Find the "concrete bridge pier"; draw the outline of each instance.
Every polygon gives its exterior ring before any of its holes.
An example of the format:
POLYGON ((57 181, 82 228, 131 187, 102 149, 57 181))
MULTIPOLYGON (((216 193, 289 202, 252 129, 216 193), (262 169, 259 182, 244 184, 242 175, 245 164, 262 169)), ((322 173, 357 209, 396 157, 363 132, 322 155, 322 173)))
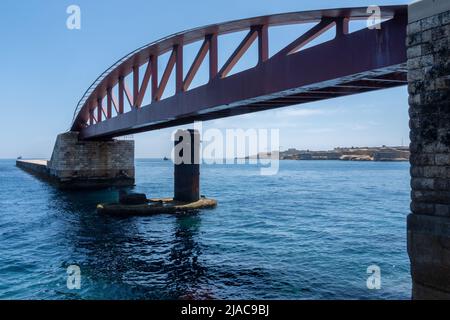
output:
POLYGON ((450 299, 450 45, 450 2, 446 0, 425 0, 409 5, 409 21, 407 33, 408 79, 411 150, 411 213, 408 217, 407 235, 408 243, 408 252, 411 263, 411 273, 413 282, 412 299, 450 299))
POLYGON ((185 202, 197 202, 200 198, 200 133, 196 130, 179 130, 175 133, 174 154, 174 200, 185 202))

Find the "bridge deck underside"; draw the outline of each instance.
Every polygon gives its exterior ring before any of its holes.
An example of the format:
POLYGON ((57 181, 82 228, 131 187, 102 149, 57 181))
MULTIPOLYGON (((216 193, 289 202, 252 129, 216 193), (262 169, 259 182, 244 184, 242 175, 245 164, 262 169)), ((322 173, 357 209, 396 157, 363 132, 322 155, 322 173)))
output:
POLYGON ((400 65, 390 69, 388 73, 377 75, 364 76, 360 79, 338 82, 334 85, 305 89, 298 93, 282 96, 275 96, 271 98, 255 102, 249 101, 229 107, 225 109, 199 114, 186 115, 177 119, 165 121, 161 123, 153 124, 138 128, 130 128, 123 132, 113 132, 113 135, 107 134, 102 136, 102 138, 109 138, 126 134, 130 134, 167 128, 192 123, 196 121, 205 121, 235 116, 285 107, 289 106, 298 105, 329 99, 342 97, 350 95, 403 86, 407 85, 407 76, 406 65, 400 65))
POLYGON ((380 76, 370 77, 364 77, 359 80, 354 80, 343 82, 339 82, 335 85, 316 88, 317 89, 307 89, 298 93, 254 102, 249 101, 248 104, 237 105, 224 110, 213 111, 203 114, 197 114, 179 119, 153 125, 140 129, 134 129, 132 133, 136 133, 192 123, 195 121, 205 121, 251 113, 314 102, 329 99, 342 97, 350 95, 403 86, 407 85, 407 77, 406 66, 401 65, 396 68, 392 68, 392 72, 387 73, 380 76))

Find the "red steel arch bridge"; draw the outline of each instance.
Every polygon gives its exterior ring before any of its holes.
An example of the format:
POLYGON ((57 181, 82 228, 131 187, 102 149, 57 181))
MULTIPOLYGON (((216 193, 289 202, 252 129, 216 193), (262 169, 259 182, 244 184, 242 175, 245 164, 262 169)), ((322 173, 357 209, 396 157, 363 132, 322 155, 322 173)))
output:
POLYGON ((211 25, 178 33, 142 47, 125 56, 100 75, 84 94, 76 108, 71 130, 79 132, 82 139, 103 139, 191 123, 195 121, 209 120, 343 96, 398 86, 407 85, 406 46, 407 6, 381 6, 381 21, 378 28, 366 28, 349 33, 349 23, 353 20, 367 20, 373 14, 365 7, 321 10, 270 15, 211 25), (275 54, 269 57, 270 40, 268 29, 275 26, 314 23, 313 27, 275 54), (222 66, 218 65, 218 43, 223 35, 243 31, 249 32, 222 66), (258 49, 257 60, 252 68, 230 75, 232 69, 256 40, 258 49), (187 70, 183 70, 183 50, 185 46, 197 42, 202 44, 191 65, 187 70), (191 89, 192 82, 203 63, 209 63, 209 81, 203 85, 191 89), (300 50, 332 27, 337 31, 334 39, 300 50), (163 97, 170 78, 175 80, 175 92, 173 96, 163 97), (170 54, 167 64, 162 69, 162 76, 158 76, 159 56, 170 54), (142 105, 146 94, 151 96, 151 103, 142 105), (126 78, 131 80, 132 86, 127 84, 126 78))

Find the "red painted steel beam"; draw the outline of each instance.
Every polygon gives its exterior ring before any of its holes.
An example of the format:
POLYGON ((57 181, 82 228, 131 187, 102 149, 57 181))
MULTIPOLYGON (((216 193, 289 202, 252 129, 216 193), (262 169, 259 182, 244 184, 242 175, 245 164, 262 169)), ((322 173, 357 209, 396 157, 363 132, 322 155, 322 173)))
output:
POLYGON ((338 38, 347 35, 349 32, 349 19, 345 17, 343 17, 335 19, 336 25, 336 37, 338 38))
POLYGON ((134 106, 134 104, 133 96, 126 82, 124 80, 124 89, 125 95, 129 104, 131 108, 132 110, 134 106))
POLYGON ((293 53, 299 50, 306 45, 334 26, 335 23, 333 19, 327 18, 323 18, 317 25, 313 27, 276 54, 274 58, 284 57, 285 56, 293 53))
POLYGON ((139 94, 140 85, 139 70, 139 66, 137 65, 133 67, 133 103, 132 105, 137 108, 139 106, 136 104, 137 100, 136 100, 139 94))
MULTIPOLYGON (((389 74, 406 73, 406 48, 405 44, 407 19, 406 13, 403 9, 403 14, 399 14, 393 19, 383 22, 380 29, 363 29, 283 57, 271 58, 255 67, 225 78, 217 78, 204 85, 146 106, 81 130, 81 136, 85 139, 106 138, 151 130, 189 123, 195 120, 206 120, 281 107, 287 104, 287 102, 257 108, 248 106, 259 102, 254 99, 264 102, 320 89, 339 90, 350 90, 354 92, 362 92, 385 88, 404 84, 400 82, 382 82, 374 84, 370 81, 361 79, 383 77, 389 78, 389 74)), ((329 98, 338 95, 324 94, 317 99, 329 98)))
POLYGON ((261 25, 257 27, 258 35, 258 62, 259 64, 265 62, 269 57, 269 45, 268 26, 266 25, 261 25))
POLYGON ((102 100, 103 99, 99 98, 97 104, 97 122, 101 122, 102 120, 102 110, 103 112, 102 100))
POLYGON ((107 113, 106 118, 109 119, 112 117, 112 88, 108 88, 107 93, 107 113))
POLYGON ((93 109, 89 110, 89 124, 92 125, 94 124, 94 114, 93 116, 94 111, 92 110, 93 109))
POLYGON ((90 117, 89 121, 90 125, 96 124, 97 123, 97 119, 95 115, 95 111, 96 107, 93 103, 92 105, 91 103, 89 111, 90 113, 90 117))
POLYGON ((119 114, 123 114, 124 112, 124 90, 125 92, 124 83, 124 79, 125 78, 121 77, 119 79, 119 86, 118 90, 119 90, 118 94, 119 98, 119 114))
POLYGON ((141 107, 145 94, 147 90, 148 86, 152 73, 152 64, 150 60, 151 59, 149 59, 143 79, 135 103, 136 107, 141 107))
MULTIPOLYGON (((214 52, 215 44, 218 35, 247 30, 252 27, 263 25, 267 25, 268 27, 291 24, 319 22, 324 18, 339 19, 344 18, 365 20, 371 15, 367 11, 367 7, 358 7, 356 8, 346 8, 319 10, 270 15, 228 22, 220 24, 216 24, 179 33, 147 45, 125 56, 99 76, 86 91, 82 98, 78 103, 74 119, 72 126, 72 130, 80 130, 88 120, 89 116, 89 105, 96 102, 96 97, 105 97, 107 94, 107 89, 115 87, 119 83, 119 78, 127 76, 132 70, 135 65, 142 65, 147 62, 149 56, 155 56, 155 60, 159 56, 173 49, 173 45, 180 44, 185 45, 202 40, 206 37, 212 35, 210 60, 213 62, 217 56, 214 52)), ((399 15, 406 14, 406 6, 402 5, 400 6, 381 6, 381 18, 386 19, 391 18, 395 15, 399 15)), ((211 79, 215 78, 217 72, 214 69, 216 64, 210 62, 211 67, 210 69, 211 79)))
POLYGON ((171 74, 176 63, 176 49, 174 48, 170 56, 166 67, 157 90, 156 96, 155 97, 156 101, 159 101, 164 93, 166 87, 171 74))
POLYGON ((209 49, 209 40, 205 39, 202 44, 185 78, 183 87, 183 91, 187 91, 189 88, 194 78, 197 73, 207 54, 209 49))
POLYGON ((112 105, 113 105, 116 112, 116 114, 120 114, 119 109, 119 105, 117 100, 113 93, 111 88, 110 87, 108 95, 110 96, 110 101, 111 99, 112 105))
POLYGON ((151 78, 152 84, 152 101, 154 102, 158 100, 157 98, 158 90, 158 56, 156 55, 152 55, 150 58, 150 59, 152 66, 152 70, 151 68, 152 74, 151 78))
MULTIPOLYGON (((381 6, 382 18, 394 17, 394 19, 383 23, 382 30, 362 30, 348 35, 348 19, 366 19, 369 15, 365 7, 310 11, 253 18, 200 28, 178 34, 142 48, 129 55, 102 75, 86 93, 71 130, 81 130, 89 138, 109 137, 187 123, 194 120, 213 119, 219 117, 252 112, 256 108, 246 108, 257 100, 274 100, 270 97, 284 96, 292 91, 317 89, 321 86, 326 87, 366 91, 405 84, 402 80, 372 79, 375 73, 381 76, 396 74, 407 74, 404 63, 393 64, 394 60, 405 51, 404 41, 405 33, 399 36, 394 33, 406 26, 406 6, 381 6), (154 99, 158 91, 157 76, 153 77, 156 68, 152 68, 152 90, 152 117, 140 119, 141 115, 135 114, 134 110, 91 126, 85 127, 90 118, 90 105, 95 104, 97 97, 105 97, 109 88, 119 84, 119 110, 121 94, 123 101, 125 93, 123 78, 133 71, 133 67, 147 63, 149 55, 157 63, 158 56, 173 49, 177 45, 183 45, 208 38, 210 57, 210 82, 205 85, 160 101, 154 99), (268 59, 253 68, 223 79, 217 77, 217 64, 213 63, 217 58, 217 35, 249 29, 258 31, 258 60, 264 60, 264 54, 261 48, 264 44, 260 26, 272 26, 296 23, 321 22, 330 18, 337 27, 336 39, 291 55, 268 59), (326 80, 317 81, 323 70, 307 72, 316 61, 322 60, 325 50, 334 51, 331 60, 336 59, 345 53, 351 54, 349 47, 354 46, 355 34, 372 34, 379 33, 376 37, 366 38, 367 46, 376 51, 378 69, 371 65, 374 55, 355 54, 356 64, 348 66, 349 75, 341 77, 339 73, 346 67, 337 62, 333 65, 326 80), (312 49, 317 50, 314 58, 297 70, 293 67, 291 58, 300 54, 304 59, 312 49), (290 87, 292 74, 298 77, 297 82, 305 81, 301 87, 290 87), (166 112, 158 109, 164 105, 172 109, 165 119, 157 120, 166 112), (250 84, 249 79, 263 89, 259 93, 250 84), (278 68, 281 72, 285 67, 285 72, 279 75, 271 68, 278 68), (367 70, 354 71, 361 65, 365 65, 367 70), (226 97, 222 96, 226 90, 235 90, 226 97), (389 36, 397 39, 397 46, 393 45, 389 36), (125 123, 130 116, 134 117, 133 121, 128 121, 128 130, 125 123), (384 27, 398 24, 387 32, 384 27), (378 43, 374 48, 371 39, 378 43), (332 43, 335 47, 326 49, 332 43), (310 79, 301 79, 308 75, 310 79), (197 106, 191 105, 193 100, 197 106), (255 79, 250 79, 256 73, 255 79), (234 79, 232 83, 226 80, 234 79), (104 130, 106 124, 109 130, 104 130), (247 81, 241 82, 245 77, 247 81), (390 64, 385 61, 390 60, 390 64)), ((322 69, 324 65, 320 64, 315 69, 322 69)), ((312 38, 302 35, 308 42, 312 38)), ((138 97, 134 94, 136 105, 138 97)), ((318 33, 310 32, 313 37, 318 33)))
POLYGON ((219 77, 222 78, 226 77, 228 74, 241 58, 250 47, 256 39, 258 35, 258 31, 254 28, 252 28, 227 61, 224 65, 219 72, 219 77))
POLYGON ((104 119, 108 119, 107 112, 105 109, 105 108, 102 107, 101 111, 102 109, 102 113, 104 117, 104 119))
POLYGON ((183 76, 184 78, 183 71, 183 46, 181 45, 176 45, 174 49, 175 54, 176 66, 176 74, 175 78, 176 86, 176 93, 180 93, 184 91, 184 81, 183 76))
POLYGON ((209 44, 209 77, 210 81, 217 77, 218 71, 218 37, 217 33, 214 33, 207 36, 209 44))

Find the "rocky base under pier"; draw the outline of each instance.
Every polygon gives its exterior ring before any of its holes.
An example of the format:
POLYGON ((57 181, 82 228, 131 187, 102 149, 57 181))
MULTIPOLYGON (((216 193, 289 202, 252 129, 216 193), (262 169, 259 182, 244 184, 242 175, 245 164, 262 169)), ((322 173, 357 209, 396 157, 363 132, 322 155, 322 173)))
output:
POLYGON ((119 203, 101 204, 97 205, 97 212, 100 214, 105 214, 119 216, 147 216, 159 214, 173 214, 186 213, 204 209, 211 209, 217 207, 217 201, 203 197, 197 201, 190 202, 176 201, 171 198, 151 199, 147 200, 145 204, 140 204, 132 205, 119 203))

